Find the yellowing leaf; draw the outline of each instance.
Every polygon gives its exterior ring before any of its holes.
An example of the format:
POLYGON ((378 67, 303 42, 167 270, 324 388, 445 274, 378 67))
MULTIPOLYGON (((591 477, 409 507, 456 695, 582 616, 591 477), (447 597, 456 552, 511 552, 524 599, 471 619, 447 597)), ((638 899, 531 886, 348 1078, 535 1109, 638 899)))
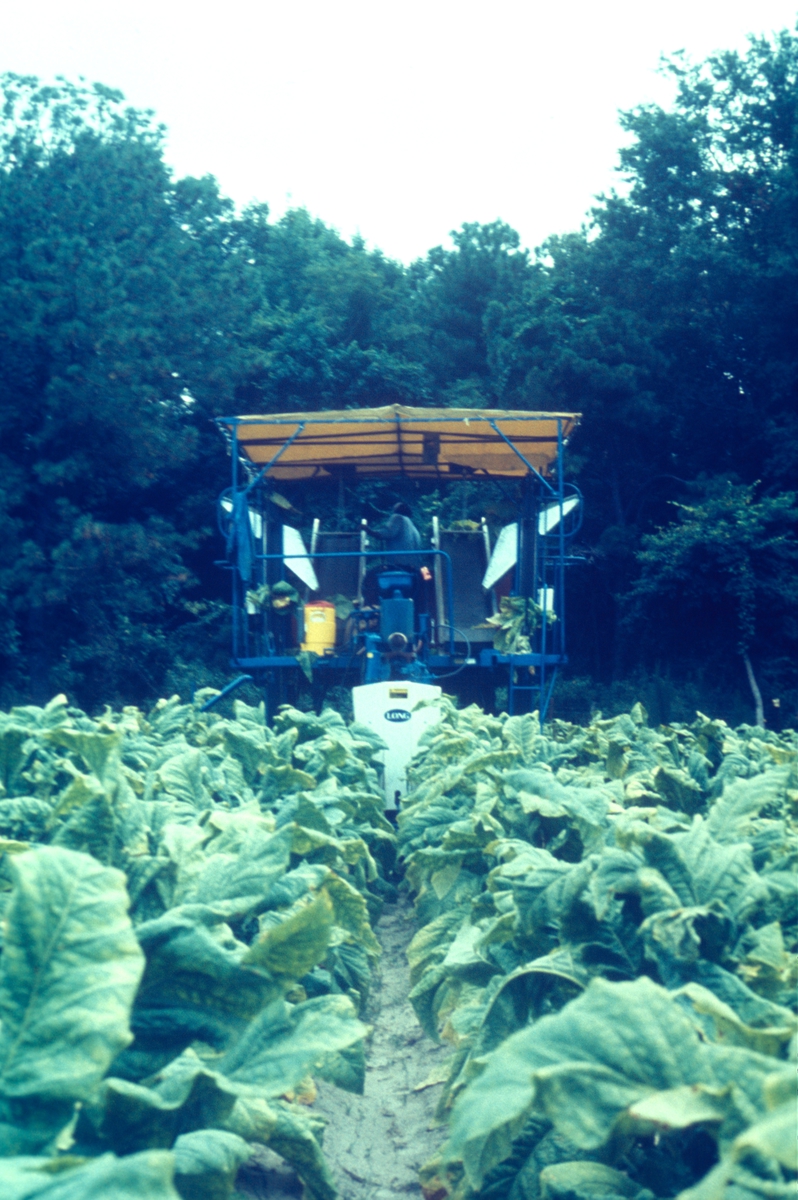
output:
POLYGON ((299 979, 324 958, 327 948, 334 919, 334 906, 327 891, 323 889, 313 901, 277 925, 271 927, 257 939, 242 960, 244 964, 262 967, 274 975, 299 979))

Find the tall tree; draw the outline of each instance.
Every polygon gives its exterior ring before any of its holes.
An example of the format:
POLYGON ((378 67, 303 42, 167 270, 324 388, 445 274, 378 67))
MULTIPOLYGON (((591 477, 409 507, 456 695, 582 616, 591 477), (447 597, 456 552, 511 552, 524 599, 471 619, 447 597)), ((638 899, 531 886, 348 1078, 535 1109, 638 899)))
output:
POLYGON ((695 67, 678 58, 669 65, 678 89, 672 108, 645 106, 624 115, 622 125, 633 141, 620 154, 627 192, 603 197, 582 233, 549 240, 539 252, 523 304, 508 305, 492 328, 494 360, 505 362, 510 392, 531 405, 581 409, 585 421, 573 445, 572 470, 587 496, 585 537, 590 585, 577 588, 576 620, 570 623, 582 668, 609 674, 631 668, 643 646, 619 625, 625 597, 639 570, 635 557, 642 534, 673 519, 668 500, 686 497, 685 486, 700 477, 715 475, 751 484, 760 479, 766 492, 775 495, 798 477, 798 344, 793 333, 798 315, 798 37, 786 31, 773 40, 753 39, 745 54, 720 54, 695 67))
POLYGON ((437 400, 452 405, 497 405, 504 402, 506 389, 501 369, 491 359, 489 329, 508 308, 512 312, 523 296, 530 270, 528 252, 521 249, 519 235, 505 223, 498 221, 488 224, 467 223, 451 234, 453 249, 435 248, 409 269, 414 292, 413 310, 421 332, 417 344, 419 353, 428 368, 437 400))
POLYGON ((20 680, 29 679, 34 696, 43 698, 56 686, 78 687, 91 675, 108 698, 152 689, 160 669, 151 652, 191 576, 180 557, 197 533, 179 518, 178 479, 195 468, 203 433, 200 411, 228 376, 236 290, 225 277, 229 255, 219 231, 230 211, 210 181, 173 182, 162 158, 162 131, 148 114, 122 107, 122 96, 103 87, 40 87, 35 79, 4 77, 4 126, 0 142, 0 429, 5 462, 3 499, 8 535, 3 545, 0 581, 8 610, 16 614, 16 636, 3 645, 20 680), (109 629, 127 652, 109 655, 109 629), (106 571, 127 583, 108 592, 106 571), (104 605, 103 621, 88 616, 104 605))
POLYGON ((677 521, 644 538, 639 558, 642 570, 629 595, 629 625, 647 630, 646 641, 683 666, 683 659, 698 657, 718 662, 735 652, 741 657, 753 697, 756 724, 764 725, 763 699, 750 656, 765 647, 770 656, 796 654, 798 635, 794 614, 798 605, 798 509, 794 492, 756 499, 754 487, 714 481, 694 489, 700 493, 691 505, 679 504, 677 521))
MULTIPOLYGON (((259 251, 253 252, 253 264, 258 276, 259 304, 247 332, 247 367, 236 393, 238 401, 265 411, 311 410, 374 403, 422 403, 430 392, 427 372, 412 353, 412 339, 416 331, 408 327, 408 285, 403 269, 380 253, 369 251, 359 238, 349 245, 338 234, 299 209, 269 227, 259 251)), ((253 217, 246 213, 241 224, 246 229, 253 217)))

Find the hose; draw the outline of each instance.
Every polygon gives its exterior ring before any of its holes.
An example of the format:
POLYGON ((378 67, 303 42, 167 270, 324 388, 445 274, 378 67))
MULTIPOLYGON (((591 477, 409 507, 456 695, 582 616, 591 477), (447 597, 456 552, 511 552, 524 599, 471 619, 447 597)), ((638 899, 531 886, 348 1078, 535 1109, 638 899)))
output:
POLYGON ((452 631, 461 635, 466 644, 467 649, 466 654, 466 660, 456 670, 442 674, 435 674, 430 670, 430 674, 435 680, 450 678, 459 674, 468 664, 467 660, 471 658, 471 643, 464 631, 454 626, 448 626, 452 631))

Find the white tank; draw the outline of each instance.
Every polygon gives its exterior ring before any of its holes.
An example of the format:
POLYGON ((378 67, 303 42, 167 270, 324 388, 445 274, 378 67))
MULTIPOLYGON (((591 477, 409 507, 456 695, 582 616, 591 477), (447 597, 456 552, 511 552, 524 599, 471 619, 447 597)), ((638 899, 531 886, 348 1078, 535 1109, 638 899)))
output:
POLYGON ((387 743, 388 749, 380 752, 376 757, 376 761, 382 761, 386 812, 396 811, 407 790, 406 768, 417 748, 419 739, 424 730, 440 721, 440 710, 435 706, 412 711, 421 700, 433 700, 440 697, 442 690, 439 686, 413 682, 385 681, 360 686, 352 689, 355 720, 373 730, 387 743))

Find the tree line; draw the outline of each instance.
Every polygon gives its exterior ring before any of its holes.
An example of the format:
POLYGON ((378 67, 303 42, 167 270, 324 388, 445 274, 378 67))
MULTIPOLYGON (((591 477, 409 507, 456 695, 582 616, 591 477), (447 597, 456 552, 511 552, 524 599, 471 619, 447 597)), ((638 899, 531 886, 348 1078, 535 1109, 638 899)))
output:
MULTIPOLYGON (((5 75, 0 120, 0 660, 3 704, 44 699, 60 689, 90 710, 220 681, 227 676, 226 609, 212 505, 229 478, 226 452, 212 418, 236 410, 273 412, 392 403, 578 410, 585 416, 569 450, 568 473, 585 495, 585 522, 569 584, 571 663, 554 702, 564 717, 641 695, 659 720, 687 717, 696 706, 737 719, 795 723, 798 700, 798 507, 793 491, 798 471, 798 36, 788 31, 696 65, 672 59, 677 98, 668 109, 647 104, 621 116, 620 191, 598 198, 582 229, 528 252, 506 223, 464 224, 450 240, 407 267, 297 210, 272 221, 264 204, 237 211, 211 177, 175 179, 163 157, 164 127, 110 88, 5 75)), ((443 498, 409 490, 419 521, 439 502, 444 516, 511 518, 512 499, 463 484, 443 498)), ((289 496, 309 521, 324 506, 344 526, 368 506, 389 507, 389 490, 365 484, 334 496, 320 492, 289 496)))

